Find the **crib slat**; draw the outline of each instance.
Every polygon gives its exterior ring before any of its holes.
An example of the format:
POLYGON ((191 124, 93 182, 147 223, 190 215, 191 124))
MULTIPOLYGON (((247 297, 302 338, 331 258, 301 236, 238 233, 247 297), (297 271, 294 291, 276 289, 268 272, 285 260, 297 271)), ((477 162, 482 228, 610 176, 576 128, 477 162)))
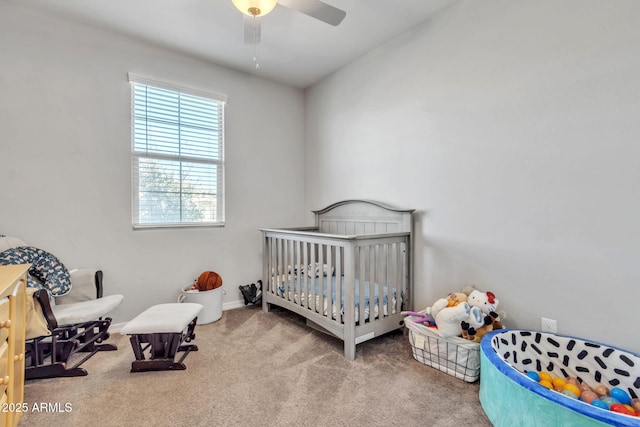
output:
POLYGON ((406 256, 404 243, 397 243, 397 254, 396 263, 398 282, 398 286, 402 292, 401 298, 396 308, 400 311, 405 310, 411 310, 412 307, 407 307, 406 303, 409 296, 408 279, 404 274, 405 274, 403 266, 404 257, 406 256))
POLYGON ((378 318, 381 319, 384 317, 385 305, 385 296, 387 284, 386 271, 386 245, 377 245, 379 255, 376 261, 378 272, 378 277, 377 275, 378 283, 378 318))
POLYGON ((373 322, 375 319, 376 303, 375 298, 376 293, 375 290, 376 286, 379 282, 379 275, 376 267, 378 263, 379 257, 379 245, 369 246, 368 245, 369 255, 369 316, 368 317, 370 322, 373 322))
POLYGON ((398 312, 398 304, 401 297, 401 291, 399 285, 401 283, 398 279, 397 274, 397 253, 398 243, 393 243, 389 245, 390 249, 388 260, 389 264, 389 272, 388 274, 390 278, 389 283, 388 312, 389 316, 398 312), (393 298, 395 293, 395 301, 393 298))
POLYGON ((305 276, 304 271, 301 267, 305 262, 304 257, 305 259, 306 242, 297 241, 296 248, 295 273, 296 273, 295 277, 296 287, 298 295, 298 305, 305 308, 307 304, 303 297, 305 288, 305 276))
MULTIPOLYGON (((300 285, 299 281, 297 277, 297 246, 298 242, 295 240, 290 240, 291 246, 290 259, 291 279, 292 287, 295 291, 296 296, 300 292, 300 285)), ((298 306, 301 304, 300 298, 296 297, 295 300, 298 306)))
POLYGON ((359 299, 359 309, 358 324, 363 325, 365 321, 365 297, 366 275, 366 261, 369 255, 370 247, 366 247, 366 251, 363 247, 358 247, 359 273, 357 283, 359 299))
POLYGON ((404 274, 405 274, 403 265, 404 261, 404 257, 406 256, 405 249, 405 244, 402 242, 397 244, 396 253, 396 273, 397 279, 398 297, 398 302, 396 306, 396 310, 400 311, 405 310, 410 310, 411 308, 406 306, 406 301, 409 292, 407 279, 404 274))
POLYGON ((410 294, 411 290, 409 285, 411 282, 411 273, 409 264, 410 248, 408 242, 405 241, 399 245, 398 256, 398 262, 399 274, 402 285, 402 289, 404 293, 401 308, 403 310, 409 310, 413 309, 412 302, 412 295, 410 294))
MULTIPOLYGON (((315 295, 315 279, 311 274, 305 274, 310 282, 310 289, 307 294, 307 298, 309 298, 312 300, 308 304, 313 308, 314 312, 317 312, 317 307, 315 295)), ((314 262, 316 258, 316 244, 311 244, 310 256, 309 265, 314 262)), ((307 266, 305 264, 305 269, 307 266)), ((308 273, 308 269, 307 272, 308 273)))
POLYGON ((278 239, 278 243, 279 253, 278 255, 279 259, 279 269, 281 277, 285 287, 284 286, 285 291, 284 298, 287 299, 289 298, 288 295, 289 286, 286 269, 285 249, 284 250, 285 245, 285 241, 282 239, 278 239))
POLYGON ((291 291, 291 300, 297 303, 297 299, 295 295, 295 291, 294 284, 295 286, 294 265, 294 241, 290 239, 285 239, 287 253, 285 257, 286 261, 287 269, 287 275, 289 284, 289 288, 291 291))
POLYGON ((307 278, 303 266, 307 265, 308 251, 309 242, 302 241, 300 248, 300 258, 299 262, 297 266, 298 278, 298 290, 301 295, 301 307, 308 308, 308 301, 306 300, 307 292, 307 278))
POLYGON ((383 246, 384 256, 382 260, 383 265, 384 277, 384 292, 383 294, 386 299, 386 304, 384 298, 381 302, 383 309, 382 314, 380 314, 380 317, 387 316, 392 313, 393 298, 392 283, 393 281, 390 275, 390 260, 389 258, 391 254, 390 244, 386 242, 383 246))
POLYGON ((280 284, 278 279, 279 275, 277 261, 278 263, 277 250, 277 238, 271 238, 271 257, 270 267, 273 272, 274 276, 274 281, 273 286, 270 293, 276 293, 279 285, 280 284))
POLYGON ((273 256, 274 256, 273 260, 272 267, 276 276, 276 282, 273 291, 277 293, 278 288, 281 283, 281 279, 280 272, 278 250, 279 240, 276 238, 274 238, 272 244, 273 256))
POLYGON ((333 261, 332 257, 334 252, 334 246, 328 244, 327 249, 327 273, 325 281, 327 306, 326 315, 330 320, 333 316, 333 306, 334 302, 333 297, 333 273, 332 275, 333 267, 333 261))
POLYGON ((289 241, 286 239, 281 239, 282 252, 281 256, 282 260, 282 267, 283 271, 282 272, 286 286, 286 294, 285 299, 291 299, 290 293, 292 289, 291 286, 291 278, 289 264, 289 251, 288 249, 289 245, 289 241))
POLYGON ((278 276, 278 281, 277 285, 280 286, 283 282, 282 269, 281 262, 282 264, 281 247, 281 240, 277 238, 274 241, 275 245, 275 249, 276 263, 275 267, 277 278, 278 276))
POLYGON ((388 269, 389 243, 386 243, 381 246, 381 257, 380 261, 381 267, 381 272, 379 298, 379 318, 381 319, 390 313, 389 307, 392 303, 392 296, 390 291, 388 269), (384 314, 386 310, 387 314, 384 314), (386 298, 386 304, 385 301, 385 296, 386 298))
POLYGON ((335 320, 340 322, 341 311, 342 307, 342 273, 343 271, 342 266, 343 258, 342 251, 342 247, 336 246, 336 259, 335 274, 336 288, 335 301, 336 313, 335 320))
POLYGON ((314 299, 318 300, 319 306, 319 313, 324 316, 324 302, 325 283, 323 271, 324 261, 324 251, 327 246, 320 244, 318 246, 318 270, 316 273, 315 265, 312 265, 313 269, 314 280, 317 284, 318 291, 319 295, 314 299))
POLYGON ((291 267, 290 256, 289 252, 290 240, 283 239, 283 262, 285 270, 284 274, 286 278, 288 291, 285 298, 293 302, 294 298, 293 292, 294 294, 293 284, 291 278, 291 267))
POLYGON ((300 304, 299 299, 295 296, 296 290, 295 274, 295 255, 294 240, 287 240, 288 255, 287 260, 288 275, 290 279, 290 284, 294 295, 292 295, 293 300, 298 304, 300 304))
POLYGON ((309 242, 308 257, 303 267, 304 274, 305 278, 305 298, 307 305, 309 309, 315 311, 315 305, 314 301, 311 297, 313 294, 313 279, 309 276, 308 271, 308 267, 315 257, 315 244, 309 242))

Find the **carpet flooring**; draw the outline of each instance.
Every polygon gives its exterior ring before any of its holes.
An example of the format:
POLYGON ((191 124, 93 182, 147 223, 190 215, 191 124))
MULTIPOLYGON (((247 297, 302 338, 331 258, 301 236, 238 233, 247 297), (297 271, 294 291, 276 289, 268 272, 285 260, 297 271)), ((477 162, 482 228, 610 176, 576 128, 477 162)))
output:
POLYGON ((108 341, 118 345, 118 351, 98 353, 83 365, 90 374, 84 377, 32 380, 25 383, 25 399, 27 410, 22 419, 21 426, 286 426, 352 426, 427 425, 431 427, 448 426, 491 426, 478 401, 479 383, 470 384, 426 366, 413 359, 407 336, 402 330, 382 336, 358 345, 356 360, 351 362, 344 359, 342 341, 305 326, 304 319, 285 310, 275 308, 269 313, 264 313, 258 306, 224 311, 221 319, 213 323, 197 326, 195 343, 200 351, 190 353, 185 361, 187 370, 131 373, 130 368, 134 357, 127 337, 114 333, 108 341))

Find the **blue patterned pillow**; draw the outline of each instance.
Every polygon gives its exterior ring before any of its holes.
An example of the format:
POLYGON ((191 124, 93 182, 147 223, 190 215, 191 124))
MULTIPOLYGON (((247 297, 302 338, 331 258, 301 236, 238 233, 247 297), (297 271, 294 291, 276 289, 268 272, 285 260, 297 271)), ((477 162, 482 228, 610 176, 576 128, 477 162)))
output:
POLYGON ((42 284, 28 276, 27 286, 31 287, 47 289, 52 296, 61 296, 67 294, 71 289, 71 284, 69 272, 60 260, 53 255, 41 249, 25 246, 20 246, 0 252, 0 265, 21 264, 32 264, 28 272, 32 276, 39 280, 42 284))

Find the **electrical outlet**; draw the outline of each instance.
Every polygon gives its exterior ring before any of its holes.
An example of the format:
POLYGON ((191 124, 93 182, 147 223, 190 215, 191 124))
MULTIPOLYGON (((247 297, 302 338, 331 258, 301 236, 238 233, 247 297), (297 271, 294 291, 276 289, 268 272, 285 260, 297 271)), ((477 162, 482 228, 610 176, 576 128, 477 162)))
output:
POLYGON ((557 321, 552 319, 544 318, 545 317, 541 318, 541 329, 543 332, 556 333, 557 331, 557 321))

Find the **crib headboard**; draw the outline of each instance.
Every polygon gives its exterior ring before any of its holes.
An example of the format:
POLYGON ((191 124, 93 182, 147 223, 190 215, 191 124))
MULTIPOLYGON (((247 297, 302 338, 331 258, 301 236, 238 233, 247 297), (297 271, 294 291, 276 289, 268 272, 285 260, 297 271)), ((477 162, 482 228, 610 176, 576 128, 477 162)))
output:
POLYGON ((323 209, 315 211, 316 225, 320 233, 340 235, 354 235, 405 232, 412 232, 413 222, 413 209, 403 210, 392 208, 376 202, 364 200, 345 200, 333 204, 323 209))

